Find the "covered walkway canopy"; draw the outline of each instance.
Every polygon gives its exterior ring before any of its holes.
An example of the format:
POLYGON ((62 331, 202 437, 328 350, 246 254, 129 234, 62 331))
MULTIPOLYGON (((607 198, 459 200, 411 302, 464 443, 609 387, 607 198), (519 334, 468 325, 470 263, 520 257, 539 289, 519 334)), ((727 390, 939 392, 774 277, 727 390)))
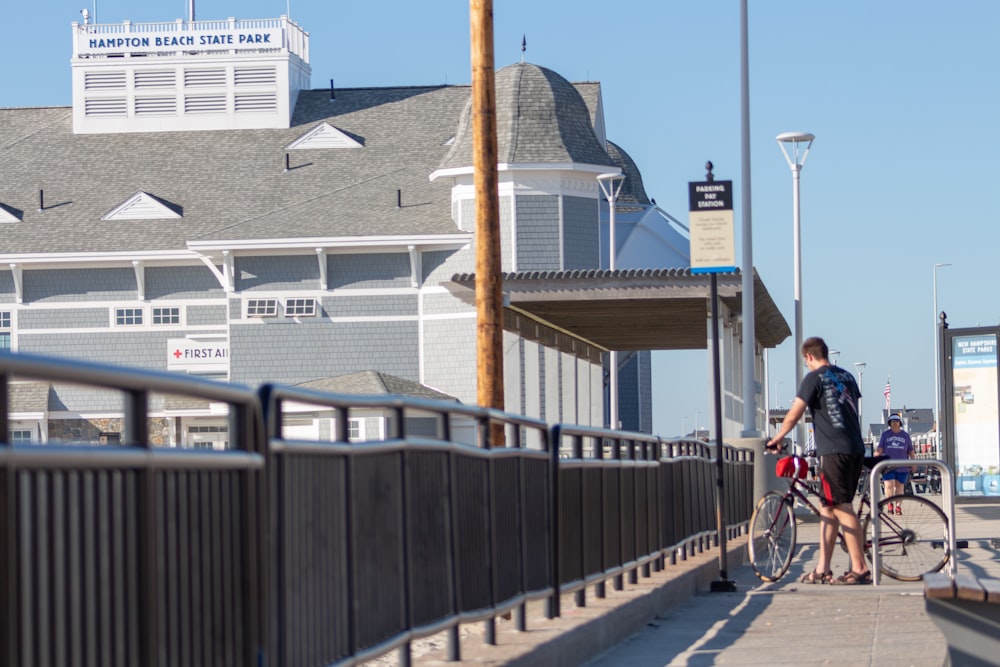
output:
MULTIPOLYGON (((706 323, 710 315, 710 275, 692 274, 690 269, 668 269, 580 270, 503 273, 502 278, 506 306, 607 350, 687 350, 708 348, 709 340, 706 323)), ((755 270, 754 275, 756 341, 764 347, 774 348, 792 334, 790 329, 755 270)), ((730 313, 741 313, 741 271, 717 274, 719 299, 730 313)), ((451 292, 467 303, 474 304, 475 273, 456 274, 446 285, 451 292)))

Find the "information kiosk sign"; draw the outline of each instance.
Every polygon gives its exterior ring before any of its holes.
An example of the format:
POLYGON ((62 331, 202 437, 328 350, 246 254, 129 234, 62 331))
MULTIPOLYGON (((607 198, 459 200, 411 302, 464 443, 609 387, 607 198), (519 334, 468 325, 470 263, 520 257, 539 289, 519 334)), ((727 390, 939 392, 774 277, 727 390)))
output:
POLYGON ((732 181, 705 181, 701 182, 689 182, 689 216, 691 273, 709 273, 732 272, 736 269, 732 185, 732 181))

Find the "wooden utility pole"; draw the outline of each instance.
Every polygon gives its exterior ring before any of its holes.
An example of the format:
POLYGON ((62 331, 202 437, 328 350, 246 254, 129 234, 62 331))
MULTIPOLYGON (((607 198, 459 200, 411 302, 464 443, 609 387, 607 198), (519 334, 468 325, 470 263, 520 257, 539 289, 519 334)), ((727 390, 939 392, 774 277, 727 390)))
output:
MULTIPOLYGON (((476 215, 475 240, 476 255, 475 288, 477 315, 477 396, 479 405, 502 410, 504 406, 503 363, 503 317, 497 158, 496 99, 495 87, 493 25, 493 0, 470 0, 472 91, 471 118, 473 134, 473 159, 476 215)), ((502 427, 490 429, 491 446, 503 446, 503 431, 502 427)))

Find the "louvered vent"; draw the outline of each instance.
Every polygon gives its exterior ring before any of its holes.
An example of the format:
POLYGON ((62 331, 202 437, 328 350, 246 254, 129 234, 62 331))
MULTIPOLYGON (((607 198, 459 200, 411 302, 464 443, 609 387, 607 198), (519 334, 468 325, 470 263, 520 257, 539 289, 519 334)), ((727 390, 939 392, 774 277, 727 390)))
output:
POLYGON ((261 67, 259 68, 236 68, 234 72, 235 82, 235 86, 273 86, 276 82, 276 73, 274 67, 261 67))
POLYGON ((85 100, 85 115, 93 117, 123 117, 127 115, 127 102, 125 98, 89 98, 85 100))
POLYGON ((145 88, 171 88, 175 86, 176 79, 175 72, 171 70, 163 70, 149 71, 137 70, 134 74, 134 84, 136 89, 145 88))
POLYGON ((131 220, 154 219, 176 219, 182 217, 178 212, 167 206, 165 202, 145 192, 140 191, 102 217, 103 220, 131 220))
POLYGON ((189 69, 184 71, 184 82, 186 87, 220 87, 226 85, 226 72, 224 68, 214 68, 212 69, 189 69))
POLYGON ((206 95, 204 96, 189 96, 185 98, 185 113, 192 114, 201 114, 222 113, 226 112, 226 95, 206 95))
POLYGON ((235 109, 236 113, 247 112, 277 111, 277 100, 275 94, 271 93, 269 94, 237 94, 235 97, 235 109))
POLYGON ((113 72, 87 72, 85 75, 85 81, 84 86, 86 91, 97 90, 124 90, 126 87, 126 75, 125 71, 115 71, 113 72))
POLYGON ((171 96, 169 97, 137 97, 135 100, 135 113, 137 116, 142 115, 173 115, 176 111, 176 98, 171 96))

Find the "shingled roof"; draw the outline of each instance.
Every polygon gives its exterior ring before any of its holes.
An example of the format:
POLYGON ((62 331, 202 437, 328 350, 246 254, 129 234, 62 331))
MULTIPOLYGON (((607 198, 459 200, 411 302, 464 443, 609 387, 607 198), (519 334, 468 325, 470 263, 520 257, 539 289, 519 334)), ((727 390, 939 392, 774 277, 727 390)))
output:
POLYGON ((296 386, 319 391, 355 395, 383 396, 388 395, 397 395, 431 399, 457 401, 455 397, 428 387, 418 382, 371 370, 367 370, 340 376, 316 379, 300 383, 296 386))
MULTIPOLYGON (((580 164, 614 166, 613 162, 594 132, 598 103, 593 90, 587 90, 591 99, 589 106, 578 88, 554 71, 529 63, 520 63, 502 68, 495 74, 498 164, 580 164)), ((471 166, 473 139, 470 121, 471 99, 463 110, 456 138, 451 150, 440 165, 441 170, 471 166)))
POLYGON ((450 184, 428 181, 428 175, 447 153, 462 108, 469 97, 469 87, 338 89, 333 101, 329 90, 302 91, 290 129, 116 134, 73 134, 71 108, 0 109, 0 205, 20 213, 23 221, 3 224, 0 254, 35 253, 183 250, 189 240, 272 239, 444 234, 458 232, 450 213, 450 184), (175 205, 182 218, 149 220, 100 220, 139 190, 175 205), (324 122, 357 139, 365 148, 289 151, 289 170, 285 172, 286 146, 324 122), (40 190, 44 193, 44 210, 40 210, 40 190))

